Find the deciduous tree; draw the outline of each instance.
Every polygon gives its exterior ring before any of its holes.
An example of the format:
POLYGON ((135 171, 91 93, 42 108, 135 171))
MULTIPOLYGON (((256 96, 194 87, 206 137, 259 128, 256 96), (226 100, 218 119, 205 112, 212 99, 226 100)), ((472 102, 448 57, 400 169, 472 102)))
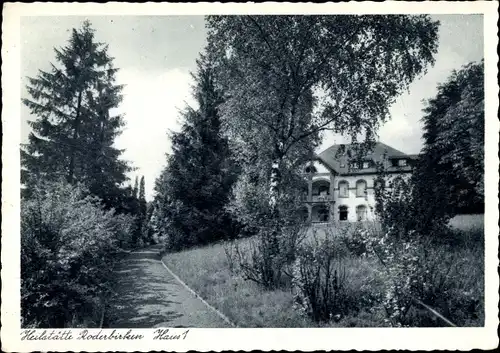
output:
POLYGON ((445 214, 451 216, 459 211, 474 212, 482 211, 484 205, 484 83, 484 63, 470 63, 458 71, 454 71, 446 82, 438 86, 438 94, 427 102, 422 120, 424 124, 424 148, 415 175, 418 192, 421 196, 422 204, 427 205, 430 214, 445 214))
POLYGON ((273 209, 280 194, 282 170, 292 165, 318 143, 320 133, 327 130, 351 135, 354 140, 363 132, 366 143, 372 141, 378 126, 389 118, 389 107, 403 90, 433 62, 437 47, 437 35, 438 23, 423 15, 352 16, 348 15, 330 16, 208 16, 208 47, 218 70, 219 80, 227 97, 221 107, 223 120, 233 138, 245 145, 242 149, 260 159, 265 158, 269 177, 269 203, 273 209))

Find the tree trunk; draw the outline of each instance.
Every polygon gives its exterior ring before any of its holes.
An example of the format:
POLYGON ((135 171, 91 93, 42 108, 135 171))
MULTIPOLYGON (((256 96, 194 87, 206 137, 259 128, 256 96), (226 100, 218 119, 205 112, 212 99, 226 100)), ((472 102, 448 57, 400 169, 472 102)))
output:
POLYGON ((78 129, 80 121, 80 115, 82 95, 82 91, 80 91, 78 95, 78 98, 76 115, 73 126, 73 139, 71 147, 70 158, 69 170, 68 175, 68 182, 72 184, 74 181, 75 158, 76 148, 76 141, 78 137, 78 129))
POLYGON ((272 254, 279 254, 279 247, 278 234, 281 228, 280 223, 280 217, 277 203, 279 195, 281 179, 280 168, 281 161, 283 157, 277 148, 275 154, 275 158, 273 158, 270 180, 270 185, 269 194, 270 192, 269 204, 271 217, 270 222, 271 220, 270 244, 272 254))
POLYGON ((269 196, 270 195, 269 201, 269 205, 272 212, 273 214, 276 210, 278 194, 278 190, 280 181, 280 177, 279 168, 280 160, 281 159, 277 158, 273 160, 273 161, 271 170, 269 196))

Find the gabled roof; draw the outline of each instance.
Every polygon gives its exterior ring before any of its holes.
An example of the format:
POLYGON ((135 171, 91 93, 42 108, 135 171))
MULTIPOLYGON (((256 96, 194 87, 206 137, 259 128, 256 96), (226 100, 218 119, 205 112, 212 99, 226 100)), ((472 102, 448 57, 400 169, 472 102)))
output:
MULTIPOLYGON (((353 144, 337 144, 331 146, 316 156, 317 159, 334 171, 339 174, 358 174, 375 173, 377 168, 357 169, 349 169, 349 160, 356 158, 353 144)), ((411 170, 411 166, 405 167, 392 167, 389 160, 402 158, 415 159, 415 155, 408 155, 381 142, 376 142, 372 150, 368 152, 366 156, 363 156, 362 160, 370 160, 374 162, 384 162, 384 155, 387 159, 385 159, 387 171, 391 172, 406 172, 411 170)))

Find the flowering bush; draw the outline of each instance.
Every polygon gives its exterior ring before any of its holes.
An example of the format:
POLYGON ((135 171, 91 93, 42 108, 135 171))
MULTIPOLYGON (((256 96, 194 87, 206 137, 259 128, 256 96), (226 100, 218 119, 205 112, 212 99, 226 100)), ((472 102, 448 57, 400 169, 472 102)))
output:
POLYGON ((31 326, 50 327, 65 327, 78 324, 87 319, 95 319, 102 304, 101 300, 109 288, 108 281, 114 254, 119 245, 124 245, 129 242, 129 233, 134 219, 123 215, 118 216, 112 211, 105 211, 97 199, 89 196, 86 190, 79 186, 74 187, 63 182, 47 184, 40 184, 30 199, 23 199, 21 207, 21 293, 22 323, 23 327, 31 326))

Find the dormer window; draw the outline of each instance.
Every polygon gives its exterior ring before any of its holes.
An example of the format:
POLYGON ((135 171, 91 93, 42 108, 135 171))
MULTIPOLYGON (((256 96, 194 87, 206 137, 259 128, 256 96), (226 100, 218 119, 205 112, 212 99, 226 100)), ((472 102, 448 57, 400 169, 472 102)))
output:
POLYGON ((391 159, 392 167, 403 167, 407 166, 407 159, 399 159, 395 158, 397 159, 391 159))
POLYGON ((316 167, 311 165, 312 166, 308 166, 305 168, 305 172, 308 173, 317 173, 317 171, 316 167))

